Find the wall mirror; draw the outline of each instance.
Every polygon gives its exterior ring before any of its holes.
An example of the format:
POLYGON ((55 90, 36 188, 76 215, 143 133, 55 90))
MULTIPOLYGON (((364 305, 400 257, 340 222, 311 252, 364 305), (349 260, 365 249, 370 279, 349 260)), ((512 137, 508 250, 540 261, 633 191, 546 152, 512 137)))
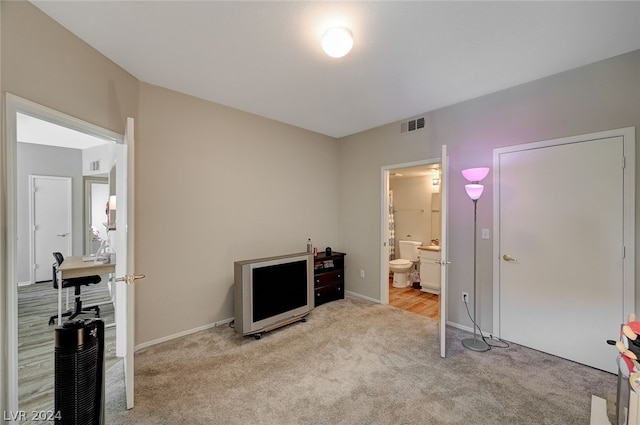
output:
POLYGON ((110 194, 108 177, 103 177, 93 176, 91 177, 84 177, 84 232, 85 236, 84 241, 84 254, 89 255, 94 255, 98 250, 100 246, 100 240, 105 240, 108 238, 106 225, 107 221, 107 211, 110 194))

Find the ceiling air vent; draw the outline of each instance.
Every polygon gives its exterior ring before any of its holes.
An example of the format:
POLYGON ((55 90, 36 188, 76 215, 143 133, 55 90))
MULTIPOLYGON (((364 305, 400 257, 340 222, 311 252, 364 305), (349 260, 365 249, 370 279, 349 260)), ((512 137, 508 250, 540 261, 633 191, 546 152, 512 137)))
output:
POLYGON ((425 125, 425 117, 415 119, 404 122, 401 123, 401 134, 418 130, 423 129, 425 125))

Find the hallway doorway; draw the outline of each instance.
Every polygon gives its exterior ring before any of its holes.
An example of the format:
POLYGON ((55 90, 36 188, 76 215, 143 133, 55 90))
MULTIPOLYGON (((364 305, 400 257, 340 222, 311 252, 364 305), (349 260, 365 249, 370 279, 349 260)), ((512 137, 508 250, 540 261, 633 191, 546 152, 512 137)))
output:
MULTIPOLYGON (((122 139, 120 135, 7 93, 6 106, 7 115, 6 138, 7 166, 9 170, 7 182, 7 239, 14 242, 7 247, 8 278, 3 287, 8 307, 1 315, 7 324, 7 406, 14 411, 44 411, 53 407, 53 338, 54 326, 48 326, 48 319, 55 312, 56 294, 51 282, 51 267, 53 256, 48 264, 49 277, 45 283, 36 284, 29 277, 29 256, 21 253, 31 251, 29 244, 28 195, 28 175, 68 176, 72 181, 71 209, 72 224, 69 234, 64 237, 70 240, 72 255, 83 255, 85 251, 83 220, 84 210, 83 175, 93 175, 108 179, 113 169, 114 146, 122 139), (28 281, 33 285, 18 287, 18 282, 28 281)), ((111 314, 107 305, 104 310, 105 322, 113 322, 111 314)), ((107 303, 111 297, 106 294, 107 303)), ((105 294, 95 294, 101 298, 105 294)), ((115 328, 109 331, 115 334, 115 328)), ((99 289, 106 289, 106 284, 99 289)), ((88 301, 91 295, 87 293, 88 301)))

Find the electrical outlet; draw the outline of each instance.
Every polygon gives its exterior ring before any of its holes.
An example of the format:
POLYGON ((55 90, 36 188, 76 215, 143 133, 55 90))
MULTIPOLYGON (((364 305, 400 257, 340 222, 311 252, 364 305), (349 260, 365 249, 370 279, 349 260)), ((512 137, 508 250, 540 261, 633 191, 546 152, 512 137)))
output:
POLYGON ((364 278, 365 276, 365 272, 362 268, 360 271, 360 278, 364 278))
POLYGON ((462 300, 464 303, 468 303, 469 301, 469 293, 467 292, 462 292, 462 300))

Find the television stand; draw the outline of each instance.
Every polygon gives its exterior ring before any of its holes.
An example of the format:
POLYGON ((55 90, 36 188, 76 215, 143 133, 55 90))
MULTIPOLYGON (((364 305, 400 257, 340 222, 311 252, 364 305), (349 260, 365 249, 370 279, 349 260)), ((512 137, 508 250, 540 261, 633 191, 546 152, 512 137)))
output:
POLYGON ((344 258, 346 253, 334 252, 328 255, 324 252, 319 252, 314 258, 314 305, 315 307, 328 302, 340 299, 344 299, 344 258))
POLYGON ((307 317, 309 313, 304 314, 304 315, 293 318, 274 324, 252 334, 256 340, 261 339, 263 333, 269 332, 278 328, 300 321, 305 322, 307 321, 307 317))

